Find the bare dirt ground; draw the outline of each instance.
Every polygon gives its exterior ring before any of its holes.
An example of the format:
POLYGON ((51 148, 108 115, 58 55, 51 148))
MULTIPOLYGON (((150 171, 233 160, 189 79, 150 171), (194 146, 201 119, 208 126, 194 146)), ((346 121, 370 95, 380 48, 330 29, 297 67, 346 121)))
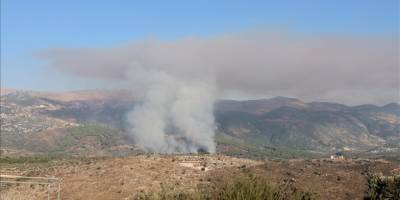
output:
MULTIPOLYGON (((206 178, 210 172, 220 169, 241 166, 245 165, 250 166, 261 164, 260 162, 223 156, 176 156, 143 155, 130 157, 101 159, 82 163, 65 164, 60 166, 53 166, 50 168, 26 168, 23 170, 2 168, 2 173, 18 175, 43 176, 54 176, 62 179, 62 188, 61 195, 62 199, 129 199, 133 198, 138 194, 151 191, 158 191, 162 186, 190 190, 196 188, 197 184, 207 181, 206 178)), ((43 199, 47 198, 46 187, 31 188, 32 196, 38 199, 43 199)), ((18 188, 12 187, 2 191, 2 200, 15 195, 18 188)), ((22 190, 27 188, 19 188, 22 190)))
MULTIPOLYGON (((154 191, 158 191, 162 188, 170 190, 176 189, 189 191, 193 190, 200 184, 207 184, 222 176, 233 176, 238 173, 252 173, 267 177, 274 183, 290 182, 297 188, 307 190, 315 193, 319 199, 362 199, 367 189, 367 173, 374 173, 393 174, 400 173, 400 167, 392 163, 381 161, 357 161, 303 160, 269 161, 263 162, 218 155, 190 156, 179 155, 141 155, 127 157, 92 159, 81 162, 62 162, 48 166, 20 166, 16 167, 8 166, 1 167, 1 174, 7 174, 33 176, 47 176, 62 178, 61 199, 133 199, 136 195, 154 191)), ((47 188, 40 186, 12 185, 1 189, 1 199, 20 199, 47 199, 47 188)), ((52 199, 57 198, 53 188, 52 199)))

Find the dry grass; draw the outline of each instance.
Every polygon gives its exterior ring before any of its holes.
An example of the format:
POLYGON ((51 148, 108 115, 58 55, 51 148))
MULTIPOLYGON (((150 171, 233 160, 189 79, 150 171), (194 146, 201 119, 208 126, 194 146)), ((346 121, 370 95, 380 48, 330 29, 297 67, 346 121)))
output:
MULTIPOLYGON (((368 174, 379 173, 388 176, 399 173, 400 166, 389 162, 367 161, 351 161, 335 162, 328 160, 300 160, 270 161, 262 162, 217 155, 142 155, 138 156, 93 158, 63 158, 46 161, 46 159, 35 159, 31 162, 27 162, 26 159, 14 161, 6 165, 2 164, 0 172, 12 175, 35 176, 53 176, 62 179, 62 188, 61 195, 62 199, 84 200, 89 199, 109 200, 132 199, 186 199, 190 200, 217 199, 308 199, 314 198, 323 199, 363 199, 368 192, 368 174)), ((15 186, 2 191, 2 195, 8 193, 10 197, 17 196, 16 192, 24 189, 15 186)), ((24 188, 38 197, 44 197, 44 190, 39 189, 24 188)))
POLYGON ((132 199, 137 200, 283 200, 287 199, 296 200, 309 200, 316 199, 316 195, 312 193, 298 190, 289 183, 285 183, 278 185, 273 184, 265 178, 260 176, 254 176, 251 174, 243 173, 234 177, 229 176, 225 177, 222 177, 222 180, 204 186, 200 185, 195 190, 190 192, 181 190, 168 189, 163 186, 162 191, 133 196, 132 199))

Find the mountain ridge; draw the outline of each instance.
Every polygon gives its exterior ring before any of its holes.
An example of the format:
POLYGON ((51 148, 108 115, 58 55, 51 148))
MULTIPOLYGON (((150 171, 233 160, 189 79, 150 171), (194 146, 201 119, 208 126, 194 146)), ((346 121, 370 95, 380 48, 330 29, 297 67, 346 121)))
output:
MULTIPOLYGON (((215 119, 217 127, 217 133, 243 143, 242 147, 254 146, 254 149, 265 148, 281 148, 314 152, 337 152, 345 149, 355 151, 366 151, 370 149, 379 149, 387 145, 393 146, 400 143, 400 105, 396 102, 381 106, 369 105, 350 106, 337 103, 325 102, 311 102, 307 103, 295 98, 276 97, 271 99, 263 99, 239 101, 235 100, 220 100, 215 103, 215 119)), ((36 92, 15 90, 1 96, 2 135, 6 140, 1 142, 11 148, 22 148, 20 140, 28 140, 32 137, 47 137, 55 129, 54 135, 70 134, 67 130, 75 126, 86 126, 92 124, 100 124, 99 130, 104 126, 113 129, 115 133, 123 133, 119 138, 129 136, 130 127, 127 123, 127 113, 131 111, 139 100, 134 98, 125 98, 118 95, 118 91, 109 95, 107 91, 86 94, 85 91, 75 92, 74 101, 69 97, 63 100, 61 95, 57 96, 36 92), (29 136, 24 136, 25 131, 29 136), (44 134, 34 134, 44 132, 44 134)), ((105 141, 95 141, 109 135, 96 137, 78 137, 69 149, 78 149, 87 148, 86 142, 93 144, 101 144, 105 141)), ((126 143, 118 145, 134 145, 134 140, 132 144, 126 143)), ((70 136, 59 136, 58 140, 70 136)), ((33 143, 25 141, 26 145, 33 143)), ((102 145, 96 145, 102 149, 102 145)), ((42 139, 36 141, 47 141, 42 139)))

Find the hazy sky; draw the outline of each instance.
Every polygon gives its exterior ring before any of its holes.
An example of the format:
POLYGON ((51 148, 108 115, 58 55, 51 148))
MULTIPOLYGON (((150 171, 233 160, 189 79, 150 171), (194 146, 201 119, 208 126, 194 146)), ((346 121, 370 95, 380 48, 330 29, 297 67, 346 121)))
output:
MULTIPOLYGON (((140 65, 162 65, 161 61, 174 66, 173 73, 183 73, 175 69, 185 65, 193 64, 190 68, 214 68, 218 85, 225 93, 243 94, 249 96, 281 95, 294 96, 310 100, 330 100, 353 104, 362 103, 383 103, 396 100, 398 91, 399 75, 399 0, 380 0, 296 1, 129 1, 81 1, 75 0, 53 1, 38 0, 34 1, 1 0, 1 87, 42 90, 64 90, 94 88, 116 88, 124 84, 124 79, 116 73, 108 73, 113 77, 97 76, 96 71, 101 70, 105 71, 122 70, 140 60, 140 65), (244 71, 243 76, 221 72, 230 70, 244 71), (186 58, 175 56, 187 52, 186 58), (140 52, 140 48, 149 49, 147 53, 140 52), (236 60, 235 65, 225 60, 236 60), (207 55, 217 49, 214 56, 207 55), (240 55, 239 49, 244 49, 244 54, 240 55), (263 52, 269 52, 268 56, 264 56, 263 52), (231 47, 239 50, 232 52, 231 47), (253 77, 253 81, 244 81, 253 77)), ((157 68, 163 66, 151 66, 157 68)))

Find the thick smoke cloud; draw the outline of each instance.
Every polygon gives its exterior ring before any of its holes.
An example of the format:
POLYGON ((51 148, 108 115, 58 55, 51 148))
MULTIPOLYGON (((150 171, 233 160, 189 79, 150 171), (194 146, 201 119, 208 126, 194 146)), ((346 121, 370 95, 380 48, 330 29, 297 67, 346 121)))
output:
POLYGON ((62 71, 83 77, 109 80, 124 80, 135 95, 143 99, 143 103, 135 108, 129 115, 133 135, 136 141, 149 151, 170 153, 177 152, 195 152, 200 148, 215 152, 213 106, 214 100, 229 94, 238 94, 252 96, 292 96, 308 100, 333 101, 350 104, 360 104, 367 103, 382 104, 399 100, 399 40, 394 38, 317 37, 286 35, 263 34, 234 34, 205 39, 189 38, 173 41, 164 41, 152 39, 131 43, 111 48, 64 48, 52 49, 42 52, 40 56, 48 61, 50 66, 62 71))
POLYGON ((48 60, 51 66, 63 71, 86 77, 114 80, 125 80, 130 81, 137 67, 165 72, 174 77, 186 80, 201 79, 212 74, 215 78, 220 99, 224 94, 242 94, 250 96, 291 96, 309 100, 316 100, 333 101, 349 104, 362 104, 366 103, 381 104, 398 101, 399 83, 399 38, 333 37, 320 37, 268 34, 261 34, 240 34, 226 35, 207 39, 189 38, 173 41, 164 41, 153 39, 131 43, 111 48, 65 48, 51 49, 41 53, 41 56, 48 60))

